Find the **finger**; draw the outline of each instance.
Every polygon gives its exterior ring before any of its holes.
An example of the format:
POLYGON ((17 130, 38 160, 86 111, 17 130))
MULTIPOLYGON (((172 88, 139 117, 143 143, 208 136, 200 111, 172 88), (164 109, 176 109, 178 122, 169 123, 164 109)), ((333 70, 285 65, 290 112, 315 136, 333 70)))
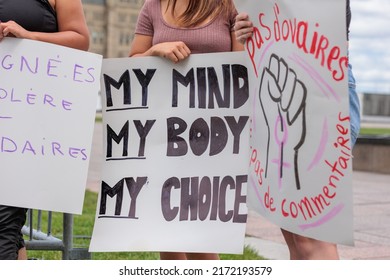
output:
POLYGON ((239 32, 239 37, 247 39, 248 38, 252 36, 253 32, 253 28, 251 27, 247 28, 246 28, 239 30, 241 31, 237 31, 238 34, 239 32))
POLYGON ((253 28, 253 23, 250 21, 238 21, 240 22, 236 22, 234 26, 234 30, 237 31, 245 29, 250 28, 250 29, 253 28))
POLYGON ((180 61, 188 57, 189 53, 186 51, 189 49, 184 47, 185 45, 182 46, 178 46, 172 50, 171 55, 172 53, 172 58, 175 63, 180 61))
POLYGON ((187 55, 188 57, 191 53, 191 50, 187 47, 188 46, 184 44, 183 49, 187 55))
POLYGON ((239 21, 241 22, 236 22, 234 25, 233 29, 236 31, 241 31, 242 29, 247 27, 247 25, 245 21, 239 21))
POLYGON ((239 13, 236 17, 236 22, 245 20, 249 20, 249 15, 246 13, 239 13))
POLYGON ((173 52, 174 56, 176 57, 177 61, 183 60, 185 57, 183 53, 178 49, 175 49, 173 52))
POLYGON ((245 44, 246 40, 250 37, 251 37, 251 35, 245 34, 244 35, 238 36, 236 36, 237 40, 242 44, 245 44))
POLYGON ((183 43, 178 47, 178 51, 182 54, 182 56, 185 58, 189 56, 191 52, 187 45, 184 43, 183 43))
POLYGON ((9 31, 8 27, 7 27, 3 29, 2 32, 2 33, 4 37, 8 36, 9 32, 9 31))
POLYGON ((179 62, 178 61, 178 59, 176 55, 172 52, 172 53, 167 54, 165 57, 175 63, 179 62))

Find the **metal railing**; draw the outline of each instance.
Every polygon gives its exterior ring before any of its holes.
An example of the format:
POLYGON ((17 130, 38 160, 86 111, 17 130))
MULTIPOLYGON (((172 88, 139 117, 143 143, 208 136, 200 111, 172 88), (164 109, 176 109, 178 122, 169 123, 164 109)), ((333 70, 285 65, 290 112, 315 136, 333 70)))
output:
POLYGON ((28 211, 26 223, 22 229, 22 234, 29 238, 25 241, 27 251, 28 250, 59 251, 62 251, 62 260, 91 259, 91 255, 86 248, 73 248, 73 215, 64 213, 63 216, 63 233, 62 240, 59 238, 52 235, 52 221, 53 217, 52 212, 48 211, 47 225, 44 227, 42 223, 42 210, 37 210, 29 209, 28 211), (37 211, 36 220, 38 221, 34 221, 34 211, 37 211), (46 232, 42 231, 45 227, 46 232))

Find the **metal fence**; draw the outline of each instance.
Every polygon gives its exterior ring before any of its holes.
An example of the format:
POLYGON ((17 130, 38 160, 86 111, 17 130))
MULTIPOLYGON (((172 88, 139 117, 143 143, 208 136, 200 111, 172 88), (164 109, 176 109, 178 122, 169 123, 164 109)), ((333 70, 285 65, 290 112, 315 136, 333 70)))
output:
POLYGON ((63 214, 63 230, 62 239, 59 238, 52 235, 52 226, 53 216, 51 211, 47 212, 47 224, 43 225, 42 221, 43 211, 41 210, 37 210, 29 209, 28 211, 26 223, 22 229, 22 234, 28 237, 25 241, 27 250, 57 251, 62 251, 62 260, 91 259, 91 255, 86 248, 73 248, 73 214, 63 214), (37 211, 37 215, 34 215, 34 211, 37 211))

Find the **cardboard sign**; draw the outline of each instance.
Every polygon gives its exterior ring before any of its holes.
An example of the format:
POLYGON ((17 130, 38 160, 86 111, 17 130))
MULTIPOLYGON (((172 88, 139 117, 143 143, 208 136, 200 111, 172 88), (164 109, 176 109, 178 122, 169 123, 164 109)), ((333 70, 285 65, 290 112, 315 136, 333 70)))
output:
POLYGON ((90 247, 90 251, 164 251, 241 253, 243 249, 247 213, 246 196, 249 149, 249 80, 243 52, 192 55, 185 61, 178 64, 156 57, 109 59, 104 60, 102 69, 104 146, 105 160, 103 166, 102 182, 98 202, 95 225, 90 247))
POLYGON ((96 110, 96 103, 100 86, 100 76, 102 56, 56 45, 23 39, 5 38, 0 43, 0 167, 2 171, 0 178, 0 204, 80 214, 82 211, 96 110))
POLYGON ((240 8, 248 13, 255 26, 253 37, 246 41, 246 51, 249 64, 248 71, 256 82, 252 87, 254 99, 252 103, 253 109, 251 139, 250 176, 248 190, 248 204, 271 221, 289 231, 317 239, 343 244, 353 244, 352 189, 352 160, 348 98, 348 65, 346 35, 346 14, 344 1, 314 1, 310 0, 288 1, 261 1, 249 0, 240 8))

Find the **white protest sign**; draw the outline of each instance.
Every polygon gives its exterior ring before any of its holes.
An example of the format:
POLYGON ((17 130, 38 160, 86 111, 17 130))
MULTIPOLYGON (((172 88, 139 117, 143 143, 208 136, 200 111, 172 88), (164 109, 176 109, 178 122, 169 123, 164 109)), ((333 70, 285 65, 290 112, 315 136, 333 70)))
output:
POLYGON ((246 41, 247 57, 249 61, 248 71, 254 74, 255 84, 251 87, 254 91, 251 145, 250 177, 248 181, 248 205, 283 228, 302 235, 336 243, 353 244, 352 189, 352 156, 350 144, 350 129, 347 81, 348 81, 346 37, 346 6, 344 1, 320 1, 308 0, 290 1, 248 0, 241 8, 250 15, 255 27, 253 37, 246 41))
POLYGON ((0 179, 0 204, 72 213, 81 214, 85 191, 98 94, 100 86, 100 76, 102 56, 51 44, 17 38, 5 38, 0 43, 0 168, 2 172, 0 179))
POLYGON ((103 61, 102 82, 104 143, 105 160, 103 166, 102 183, 98 201, 95 225, 89 251, 164 251, 242 253, 243 249, 247 214, 246 201, 247 176, 249 152, 249 85, 244 52, 227 53, 191 55, 186 61, 176 64, 158 57, 107 59, 103 61))

